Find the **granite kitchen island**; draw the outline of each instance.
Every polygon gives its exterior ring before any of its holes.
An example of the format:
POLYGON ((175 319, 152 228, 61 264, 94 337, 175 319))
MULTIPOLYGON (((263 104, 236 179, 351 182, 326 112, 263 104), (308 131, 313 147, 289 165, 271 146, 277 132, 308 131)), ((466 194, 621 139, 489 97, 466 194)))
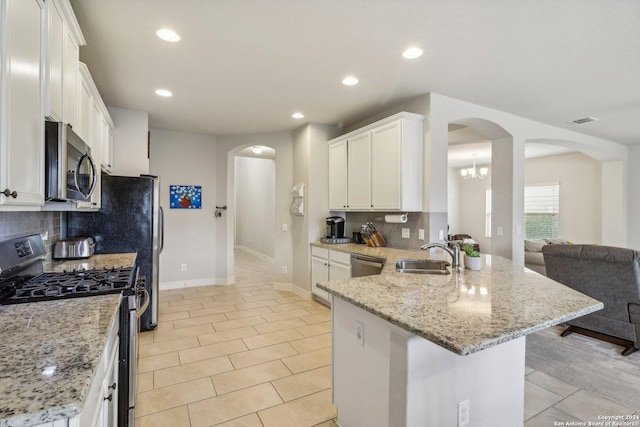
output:
MULTIPOLYGON (((370 426, 438 426, 511 427, 523 425, 524 403, 525 338, 528 334, 601 309, 602 303, 500 257, 483 255, 482 271, 453 271, 447 275, 397 273, 394 262, 400 258, 444 258, 440 253, 375 248, 376 253, 387 258, 381 275, 322 283, 318 286, 332 294, 333 346, 333 394, 341 427, 370 426)), ((366 252, 353 244, 335 250, 366 252)))

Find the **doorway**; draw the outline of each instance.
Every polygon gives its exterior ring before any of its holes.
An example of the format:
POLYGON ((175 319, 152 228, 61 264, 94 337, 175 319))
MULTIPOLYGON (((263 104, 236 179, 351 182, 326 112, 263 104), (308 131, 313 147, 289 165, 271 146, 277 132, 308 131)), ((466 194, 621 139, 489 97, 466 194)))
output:
POLYGON ((275 257, 275 187, 276 181, 275 158, 276 152, 273 148, 262 146, 252 146, 244 149, 234 155, 235 209, 234 227, 235 231, 234 252, 241 251, 259 257, 273 264, 275 257))

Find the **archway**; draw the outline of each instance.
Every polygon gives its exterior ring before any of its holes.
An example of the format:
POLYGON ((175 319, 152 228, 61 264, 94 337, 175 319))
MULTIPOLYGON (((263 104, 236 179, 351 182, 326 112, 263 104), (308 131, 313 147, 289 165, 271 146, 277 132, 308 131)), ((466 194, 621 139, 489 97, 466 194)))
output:
POLYGON ((266 146, 250 146, 234 154, 234 192, 233 196, 234 204, 234 246, 236 251, 241 250, 267 260, 273 264, 275 256, 275 164, 276 150, 266 146))
POLYGON ((458 226, 460 233, 471 235, 480 245, 481 252, 500 255, 513 259, 513 231, 514 198, 519 198, 514 184, 514 162, 517 158, 514 153, 513 136, 501 126, 488 120, 479 118, 463 118, 448 123, 448 211, 452 222, 458 226), (459 171, 471 167, 475 160, 477 177, 462 177, 459 171), (480 174, 480 167, 486 168, 486 175, 480 174))

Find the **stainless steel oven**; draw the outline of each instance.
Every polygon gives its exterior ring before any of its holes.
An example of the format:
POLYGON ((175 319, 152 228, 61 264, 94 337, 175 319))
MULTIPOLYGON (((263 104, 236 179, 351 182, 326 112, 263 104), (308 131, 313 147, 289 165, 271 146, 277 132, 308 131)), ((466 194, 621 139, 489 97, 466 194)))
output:
POLYGON ((150 297, 145 284, 147 278, 141 277, 136 280, 136 285, 133 293, 123 300, 120 316, 120 331, 127 331, 127 341, 121 339, 121 343, 120 354, 119 376, 121 388, 119 396, 119 415, 118 426, 123 427, 135 427, 135 405, 137 370, 139 351, 140 318, 149 307, 150 297))

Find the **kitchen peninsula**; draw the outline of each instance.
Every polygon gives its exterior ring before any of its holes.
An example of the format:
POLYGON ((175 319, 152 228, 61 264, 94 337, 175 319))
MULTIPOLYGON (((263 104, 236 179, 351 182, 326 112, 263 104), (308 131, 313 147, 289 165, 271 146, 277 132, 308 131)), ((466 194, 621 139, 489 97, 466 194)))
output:
POLYGON ((332 294, 333 346, 333 398, 338 410, 338 421, 342 427, 367 426, 437 426, 511 427, 523 425, 524 401, 525 335, 601 309, 602 303, 498 256, 482 256, 483 267, 480 271, 461 270, 442 275, 399 273, 395 271, 396 260, 402 258, 430 258, 445 259, 446 254, 440 251, 431 253, 383 248, 371 248, 350 244, 332 246, 332 250, 362 253, 386 257, 385 267, 380 275, 320 283, 319 287, 332 294))

